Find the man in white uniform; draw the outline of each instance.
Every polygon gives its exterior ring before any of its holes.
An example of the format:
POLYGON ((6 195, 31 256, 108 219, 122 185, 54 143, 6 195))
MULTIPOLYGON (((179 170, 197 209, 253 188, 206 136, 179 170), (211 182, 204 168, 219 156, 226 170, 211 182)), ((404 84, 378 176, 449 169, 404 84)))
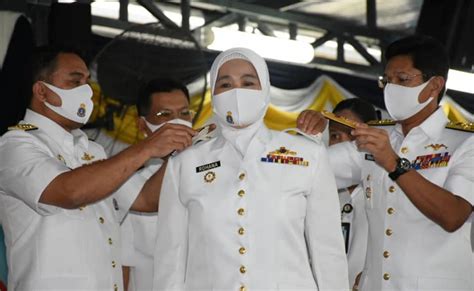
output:
POLYGON ((447 52, 437 40, 421 36, 413 36, 396 41, 388 47, 385 56, 387 60, 384 77, 380 80, 384 90, 385 104, 390 115, 395 119, 397 123, 381 122, 382 128, 369 127, 361 124, 351 134, 356 137, 355 143, 345 142, 332 146, 329 151, 331 163, 340 187, 362 182, 364 189, 369 225, 369 237, 365 267, 359 285, 361 290, 473 290, 472 257, 469 240, 471 205, 474 201, 474 138, 471 125, 451 125, 438 104, 444 92, 449 66, 447 52))
POLYGON ((150 158, 163 157, 175 150, 181 150, 190 144, 193 131, 185 126, 167 125, 142 142, 107 160, 102 147, 88 140, 87 136, 79 129, 88 120, 93 108, 92 91, 87 83, 89 72, 83 60, 74 51, 46 48, 38 51, 35 57, 31 104, 23 120, 0 139, 0 221, 5 231, 9 272, 8 290, 122 290, 122 277, 120 257, 120 238, 119 223, 130 208, 137 211, 156 211, 158 198, 156 187, 161 184, 161 177, 158 173, 145 183, 139 176, 127 179, 150 158))
MULTIPOLYGON (((137 123, 140 130, 145 136, 149 136, 167 123, 180 124, 192 128, 192 113, 189 109, 189 94, 186 86, 179 82, 171 79, 153 79, 148 82, 140 91, 137 98, 137 108, 139 116, 137 123)), ((125 219, 121 227, 122 231, 122 262, 124 266, 124 272, 125 282, 129 281, 128 288, 129 291, 140 290, 151 290, 153 283, 153 255, 156 237, 156 224, 157 218, 156 213, 146 213, 130 212, 125 219)), ((137 174, 143 177, 145 180, 150 178, 163 164, 163 159, 150 159, 145 165, 137 174)))
MULTIPOLYGON (((368 226, 367 217, 365 209, 365 195, 361 185, 352 185, 346 188, 339 189, 339 198, 341 210, 342 228, 346 245, 346 250, 349 268, 349 281, 351 286, 354 285, 355 279, 358 274, 362 272, 364 266, 367 246, 368 226)), ((377 116, 374 106, 366 101, 358 98, 346 99, 338 103, 333 110, 333 113, 338 116, 355 122, 364 123, 377 120, 377 116)), ((354 138, 350 133, 351 127, 332 121, 329 122, 329 146, 343 142, 353 140, 354 138)))

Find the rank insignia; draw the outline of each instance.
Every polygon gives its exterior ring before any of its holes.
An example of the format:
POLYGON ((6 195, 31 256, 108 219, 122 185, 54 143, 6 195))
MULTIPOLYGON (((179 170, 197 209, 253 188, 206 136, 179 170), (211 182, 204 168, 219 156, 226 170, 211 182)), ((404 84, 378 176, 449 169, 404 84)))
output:
POLYGON ((207 172, 204 176, 204 180, 206 183, 210 183, 214 181, 216 177, 216 174, 212 171, 207 172))
POLYGON ((263 162, 273 163, 286 164, 295 165, 308 166, 309 162, 304 160, 304 158, 296 156, 296 152, 288 149, 283 146, 278 149, 274 151, 269 152, 266 156, 261 158, 262 163, 263 162))
POLYGON ((445 152, 443 153, 431 154, 422 156, 418 156, 412 163, 411 168, 416 170, 420 170, 432 168, 446 167, 447 166, 451 156, 450 156, 449 152, 445 152))
POLYGON ((233 118, 232 116, 232 112, 230 111, 227 112, 226 121, 230 124, 234 124, 233 118))
POLYGON ((84 154, 82 158, 81 159, 85 161, 90 161, 94 159, 96 157, 94 156, 89 154, 85 152, 84 153, 84 154))
POLYGON ((8 130, 21 130, 26 131, 35 130, 39 128, 34 125, 26 123, 20 123, 16 125, 8 127, 8 130))
POLYGON ((365 192, 366 198, 369 199, 372 197, 372 191, 371 187, 366 187, 365 192))
POLYGON ((442 148, 447 149, 447 146, 443 144, 428 144, 430 145, 426 145, 424 148, 426 149, 431 148, 436 151, 442 148))
POLYGON ((86 113, 86 105, 83 103, 81 103, 79 109, 78 107, 77 116, 82 117, 84 117, 86 113))

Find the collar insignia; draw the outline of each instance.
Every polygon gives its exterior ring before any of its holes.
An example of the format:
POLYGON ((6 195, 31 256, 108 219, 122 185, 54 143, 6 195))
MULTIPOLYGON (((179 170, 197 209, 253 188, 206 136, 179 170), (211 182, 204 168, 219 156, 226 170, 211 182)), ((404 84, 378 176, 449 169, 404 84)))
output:
POLYGON ((428 144, 430 145, 426 145, 424 148, 426 149, 431 148, 436 151, 442 148, 447 149, 448 147, 446 145, 442 144, 428 144))
POLYGON ((82 158, 81 159, 85 161, 90 161, 94 159, 96 157, 93 155, 91 155, 85 152, 84 153, 84 154, 82 158))

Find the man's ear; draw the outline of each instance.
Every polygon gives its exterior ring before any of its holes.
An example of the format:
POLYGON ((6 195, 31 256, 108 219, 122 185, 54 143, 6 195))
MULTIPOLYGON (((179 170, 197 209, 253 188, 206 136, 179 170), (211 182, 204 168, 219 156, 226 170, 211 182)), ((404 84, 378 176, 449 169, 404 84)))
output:
POLYGON ((42 102, 46 101, 46 88, 40 81, 36 81, 33 85, 32 90, 33 98, 35 98, 42 102))
POLYGON ((433 77, 429 84, 430 88, 430 95, 433 97, 437 97, 439 94, 443 89, 445 85, 445 80, 443 77, 439 76, 434 76, 436 77, 433 77))

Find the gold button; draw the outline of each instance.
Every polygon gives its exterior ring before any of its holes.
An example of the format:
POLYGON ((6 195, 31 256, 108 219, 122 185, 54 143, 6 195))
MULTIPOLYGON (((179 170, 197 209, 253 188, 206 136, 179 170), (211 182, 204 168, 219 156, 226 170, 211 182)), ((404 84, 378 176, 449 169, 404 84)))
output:
POLYGON ((390 274, 388 273, 384 273, 383 277, 385 281, 386 280, 389 280, 390 278, 390 274))
POLYGON ((115 268, 116 266, 116 262, 114 261, 112 261, 112 267, 115 268))
POLYGON ((108 242, 111 246, 113 243, 113 242, 112 238, 108 238, 108 242))
POLYGON ((387 236, 391 236, 393 233, 393 232, 390 228, 385 230, 387 231, 385 232, 387 236))
POLYGON ((240 229, 239 227, 238 234, 240 235, 244 235, 245 231, 245 229, 241 227, 240 229))
POLYGON ((393 191, 394 193, 396 189, 395 186, 390 186, 389 188, 389 192, 393 193, 393 191))
POLYGON ((240 285, 239 291, 247 291, 247 288, 246 287, 242 285, 241 287, 240 285))
POLYGON ((387 209, 387 213, 391 215, 395 212, 394 208, 391 207, 387 209))
POLYGON ((404 154, 408 153, 409 149, 408 151, 408 147, 402 147, 401 150, 402 153, 404 154))
POLYGON ((241 247, 240 249, 239 247, 239 253, 243 255, 244 254, 246 253, 246 248, 245 247, 241 247))
POLYGON ((241 173, 239 176, 240 181, 241 180, 244 180, 245 178, 245 173, 241 173))
POLYGON ((99 217, 99 222, 102 224, 104 224, 105 220, 103 217, 99 217))
POLYGON ((119 285, 115 284, 114 284, 113 288, 114 286, 114 291, 118 291, 118 286, 119 285))
POLYGON ((242 197, 245 195, 245 191, 243 190, 239 190, 238 193, 239 196, 242 197))
POLYGON ((388 258, 390 255, 391 254, 387 251, 384 251, 383 254, 384 258, 388 258))
POLYGON ((238 209, 237 213, 239 214, 237 215, 243 216, 245 212, 246 211, 242 208, 240 208, 241 209, 238 209))
POLYGON ((246 273, 246 267, 245 266, 241 266, 239 270, 241 271, 239 272, 243 274, 246 273))

